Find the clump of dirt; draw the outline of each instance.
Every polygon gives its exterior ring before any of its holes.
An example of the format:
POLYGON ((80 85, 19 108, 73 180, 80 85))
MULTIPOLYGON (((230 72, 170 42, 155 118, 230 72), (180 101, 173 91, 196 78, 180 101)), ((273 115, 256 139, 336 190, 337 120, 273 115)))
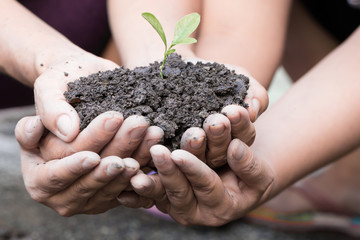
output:
POLYGON ((152 125, 156 125, 164 130, 164 145, 172 149, 179 148, 180 140, 183 132, 190 127, 201 127, 203 122, 208 115, 219 112, 225 106, 231 104, 239 104, 248 107, 244 101, 249 85, 249 80, 246 76, 237 74, 219 63, 205 63, 199 62, 195 64, 183 61, 179 55, 171 54, 168 58, 163 72, 164 78, 160 78, 159 69, 161 63, 156 62, 144 67, 138 67, 132 70, 121 67, 111 71, 99 72, 79 79, 68 84, 68 90, 64 94, 67 100, 77 111, 81 120, 80 129, 84 129, 95 117, 104 112, 112 110, 121 112, 125 118, 134 114, 146 116, 152 125))

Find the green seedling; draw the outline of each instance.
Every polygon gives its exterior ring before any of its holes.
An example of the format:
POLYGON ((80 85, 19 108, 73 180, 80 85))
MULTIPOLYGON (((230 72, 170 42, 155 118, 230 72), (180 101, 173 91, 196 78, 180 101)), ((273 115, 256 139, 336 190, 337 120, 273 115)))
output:
POLYGON ((162 26, 157 18, 153 14, 148 12, 145 12, 141 15, 149 22, 159 35, 163 42, 164 42, 165 46, 164 58, 161 66, 160 67, 160 75, 163 79, 163 71, 165 63, 167 58, 170 54, 175 52, 174 46, 181 44, 190 44, 195 43, 198 41, 194 38, 188 36, 195 31, 198 26, 200 22, 200 15, 197 13, 192 13, 185 16, 180 19, 176 24, 173 39, 169 48, 168 47, 165 33, 162 26))

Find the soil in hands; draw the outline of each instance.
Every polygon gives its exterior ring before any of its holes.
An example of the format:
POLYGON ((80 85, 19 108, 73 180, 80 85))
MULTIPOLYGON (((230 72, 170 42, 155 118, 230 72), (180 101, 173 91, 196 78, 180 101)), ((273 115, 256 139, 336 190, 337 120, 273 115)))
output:
POLYGON ((81 120, 80 129, 84 129, 95 117, 104 112, 111 110, 121 112, 125 118, 133 114, 146 116, 152 125, 156 125, 164 130, 164 140, 163 144, 171 150, 179 148, 182 134, 190 127, 202 127, 203 122, 208 115, 220 112, 225 105, 237 104, 247 107, 244 101, 249 85, 249 80, 246 76, 237 74, 219 63, 203 63, 199 62, 195 64, 183 61, 179 55, 171 54, 168 58, 163 72, 164 78, 160 78, 159 69, 161 63, 157 62, 144 67, 138 67, 132 70, 121 67, 111 71, 99 72, 79 79, 68 84, 68 91, 64 93, 67 100, 77 111, 81 120))

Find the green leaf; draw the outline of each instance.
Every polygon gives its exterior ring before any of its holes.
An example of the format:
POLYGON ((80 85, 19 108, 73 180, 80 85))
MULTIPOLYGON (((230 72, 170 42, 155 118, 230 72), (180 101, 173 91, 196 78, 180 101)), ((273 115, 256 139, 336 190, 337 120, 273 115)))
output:
POLYGON ((165 45, 165 49, 167 49, 167 42, 165 34, 163 29, 162 26, 159 21, 153 14, 148 12, 145 12, 141 14, 152 26, 157 32, 161 38, 165 45))
POLYGON ((195 31, 198 26, 200 22, 200 15, 197 13, 192 13, 187 15, 182 18, 176 23, 173 40, 172 41, 172 45, 174 45, 178 44, 185 39, 192 33, 195 31))
POLYGON ((189 38, 185 38, 177 42, 177 44, 192 44, 197 42, 198 41, 194 38, 187 37, 189 38))
POLYGON ((171 55, 170 54, 175 52, 175 49, 170 49, 167 51, 167 55, 171 55))

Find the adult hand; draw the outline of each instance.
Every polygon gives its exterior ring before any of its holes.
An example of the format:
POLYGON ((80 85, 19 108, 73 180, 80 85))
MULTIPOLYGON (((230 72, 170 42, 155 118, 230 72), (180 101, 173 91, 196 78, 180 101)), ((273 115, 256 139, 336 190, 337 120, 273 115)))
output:
POLYGON ((50 130, 54 134, 65 142, 70 142, 79 134, 79 123, 80 121, 77 113, 70 104, 67 103, 63 94, 68 89, 66 84, 77 79, 99 71, 111 70, 119 66, 114 63, 84 51, 76 51, 73 55, 69 56, 67 55, 57 58, 56 62, 53 62, 48 66, 43 63, 39 63, 41 75, 35 80, 34 87, 35 101, 37 112, 41 117, 41 119, 46 128, 50 130))
MULTIPOLYGON (((154 199, 158 208, 162 211, 168 214, 178 222, 185 225, 196 225, 217 226, 222 225, 243 216, 257 206, 267 200, 272 189, 274 180, 274 173, 271 165, 266 161, 258 157, 252 153, 249 147, 238 139, 234 139, 230 144, 228 151, 228 166, 218 169, 216 172, 195 156, 184 150, 176 150, 171 153, 165 147, 158 145, 151 148, 152 157, 159 174, 153 175, 138 174, 131 179, 133 189, 141 196, 154 199)), ((137 199, 120 195, 121 201, 126 202, 134 201, 137 199)))
MULTIPOLYGON (((108 112, 99 116, 85 129, 79 135, 71 144, 63 142, 50 133, 41 141, 44 129, 39 117, 27 117, 19 121, 16 128, 16 136, 21 148, 22 169, 25 185, 32 198, 52 208, 63 216, 69 216, 81 213, 92 214, 101 213, 119 205, 117 197, 121 192, 130 191, 129 186, 130 178, 139 172, 140 164, 132 158, 109 156, 114 150, 113 142, 120 140, 126 141, 126 146, 119 144, 117 150, 120 155, 134 154, 134 156, 147 157, 143 152, 162 137, 162 131, 155 127, 147 128, 147 122, 138 116, 134 121, 124 121, 121 114, 114 112, 108 112), (133 138, 132 132, 145 136, 143 141, 133 138), (94 152, 84 151, 88 149, 102 150, 100 156, 94 152), (130 139, 137 143, 130 143, 125 139, 130 139), (47 159, 52 156, 52 160, 47 159)), ((149 207, 153 205, 153 200, 137 196, 138 202, 133 202, 134 206, 149 207)), ((129 195, 137 195, 133 192, 128 192, 129 195)))

